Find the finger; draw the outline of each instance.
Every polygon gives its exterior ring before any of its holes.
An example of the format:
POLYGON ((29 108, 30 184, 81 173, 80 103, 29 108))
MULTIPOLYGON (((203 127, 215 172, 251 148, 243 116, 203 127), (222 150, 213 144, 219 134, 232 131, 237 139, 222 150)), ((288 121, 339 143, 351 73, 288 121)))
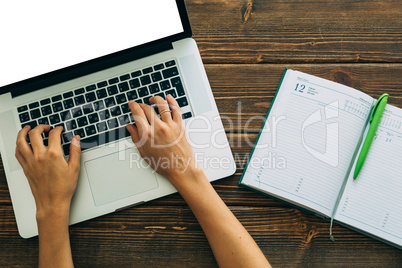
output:
POLYGON ((174 98, 174 97, 169 94, 166 97, 167 101, 170 106, 171 112, 172 110, 172 115, 173 121, 177 122, 175 123, 180 123, 182 120, 182 113, 180 108, 177 102, 174 98))
POLYGON ((134 126, 130 124, 129 123, 126 127, 130 134, 135 145, 138 147, 138 145, 136 144, 138 144, 140 140, 140 136, 138 132, 138 129, 134 126))
POLYGON ((26 160, 21 153, 18 148, 19 147, 16 147, 15 154, 16 157, 18 161, 23 168, 23 170, 26 165, 26 160))
POLYGON ((31 128, 28 124, 27 126, 26 126, 20 130, 17 136, 16 142, 16 146, 21 155, 25 157, 33 155, 32 154, 32 150, 26 139, 28 133, 31 128))
POLYGON ((161 119, 165 122, 168 122, 172 120, 171 112, 168 103, 162 97, 158 96, 155 96, 150 99, 150 102, 156 104, 157 108, 158 108, 161 119))
POLYGON ((157 115, 155 110, 152 106, 145 104, 139 104, 139 105, 143 111, 149 124, 154 124, 159 121, 159 122, 161 121, 157 115))
POLYGON ((69 159, 68 164, 73 170, 78 171, 80 167, 81 148, 80 145, 80 137, 81 136, 77 135, 75 136, 74 136, 71 142, 69 150, 70 150, 69 155, 69 159))
POLYGON ((139 104, 134 101, 130 101, 129 103, 129 107, 131 111, 137 127, 140 134, 141 132, 149 130, 149 124, 145 114, 141 107, 140 108, 139 104))
POLYGON ((52 129, 49 133, 48 143, 48 147, 56 147, 54 148, 60 147, 61 149, 61 134, 63 130, 63 127, 61 126, 57 126, 56 128, 52 129))
POLYGON ((47 133, 50 129, 50 126, 48 125, 39 125, 37 126, 29 132, 29 136, 32 148, 34 152, 39 150, 43 150, 45 147, 44 148, 42 133, 46 131, 47 133))

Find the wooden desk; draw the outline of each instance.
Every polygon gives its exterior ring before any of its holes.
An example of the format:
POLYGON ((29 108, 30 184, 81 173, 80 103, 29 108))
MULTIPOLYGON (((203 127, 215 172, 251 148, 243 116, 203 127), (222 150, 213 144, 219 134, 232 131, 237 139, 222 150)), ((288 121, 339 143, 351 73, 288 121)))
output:
MULTIPOLYGON (((221 116, 230 118, 232 123, 225 119, 224 123, 238 167, 235 175, 213 183, 215 189, 255 239, 273 266, 287 267, 318 266, 398 267, 402 265, 402 251, 338 225, 334 227, 335 243, 330 241, 328 235, 329 223, 317 217, 237 186, 240 176, 257 135, 285 67, 299 70, 348 85, 377 97, 384 92, 390 93, 389 103, 402 108, 402 6, 400 1, 323 1, 205 0, 186 0, 195 38, 198 43, 221 116), (260 119, 248 120, 257 115, 260 119)), ((146 204, 72 226, 70 230, 73 255, 76 267, 215 267, 216 263, 203 232, 188 207, 178 193, 146 204)), ((18 234, 2 165, 0 161, 0 267, 14 266, 23 267, 36 266, 38 254, 38 238, 23 240, 18 234)))

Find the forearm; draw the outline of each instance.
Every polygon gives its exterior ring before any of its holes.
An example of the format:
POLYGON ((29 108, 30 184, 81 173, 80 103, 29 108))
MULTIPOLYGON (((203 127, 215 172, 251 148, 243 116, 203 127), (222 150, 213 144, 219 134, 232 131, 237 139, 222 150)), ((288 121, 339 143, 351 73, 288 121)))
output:
POLYGON ((73 267, 72 257, 70 243, 68 225, 68 213, 53 213, 37 217, 39 237, 39 267, 73 267))
POLYGON ((213 188, 202 171, 194 177, 185 179, 193 181, 191 183, 182 185, 177 187, 182 196, 186 201, 192 210, 204 231, 220 267, 269 267, 270 265, 256 243, 246 230, 224 203, 213 188))

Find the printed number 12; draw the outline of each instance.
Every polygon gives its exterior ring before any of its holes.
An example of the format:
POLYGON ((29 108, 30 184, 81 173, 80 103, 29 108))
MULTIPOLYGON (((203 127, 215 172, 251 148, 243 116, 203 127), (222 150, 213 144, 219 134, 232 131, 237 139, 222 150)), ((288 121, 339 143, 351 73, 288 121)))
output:
POLYGON ((303 84, 300 85, 300 88, 299 86, 299 82, 298 84, 297 82, 296 87, 294 90, 300 92, 301 93, 305 92, 303 90, 305 89, 305 85, 303 84))

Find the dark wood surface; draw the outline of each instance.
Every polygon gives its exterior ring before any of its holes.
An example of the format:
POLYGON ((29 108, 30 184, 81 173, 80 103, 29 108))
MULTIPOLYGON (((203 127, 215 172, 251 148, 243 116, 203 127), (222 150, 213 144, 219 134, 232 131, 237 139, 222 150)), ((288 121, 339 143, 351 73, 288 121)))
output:
MULTIPOLYGON (((329 223, 322 219, 240 187, 237 184, 285 67, 302 71, 348 85, 377 97, 386 91, 390 93, 389 103, 402 108, 402 1, 335 1, 329 0, 311 1, 291 0, 287 1, 241 0, 186 0, 195 38, 198 44, 213 91, 238 167, 235 175, 212 183, 218 193, 254 238, 274 267, 402 267, 402 251, 338 225, 334 227, 335 242, 330 241, 328 235, 329 223)), ((142 205, 75 225, 70 228, 72 248, 75 266, 83 267, 217 267, 216 262, 201 228, 180 195, 176 194, 142 205)), ((3 167, 0 161, 0 267, 33 267, 37 265, 38 251, 38 238, 24 240, 18 236, 3 167)))

